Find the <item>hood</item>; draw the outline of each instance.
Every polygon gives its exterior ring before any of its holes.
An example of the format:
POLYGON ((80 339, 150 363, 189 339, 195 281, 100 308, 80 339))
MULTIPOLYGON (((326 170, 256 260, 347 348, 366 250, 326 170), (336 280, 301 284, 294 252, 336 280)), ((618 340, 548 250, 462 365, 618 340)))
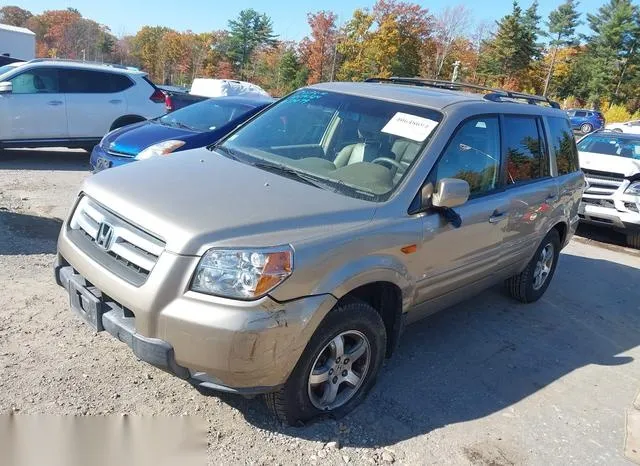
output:
POLYGON ((200 255, 213 246, 235 247, 242 246, 266 247, 287 244, 296 245, 313 238, 343 229, 355 228, 372 219, 377 204, 318 188, 232 160, 214 152, 202 148, 182 152, 181 157, 156 158, 110 170, 106 170, 88 178, 83 185, 84 192, 113 212, 164 240, 168 251, 188 255, 200 255))
POLYGON ((171 139, 177 139, 182 140, 186 137, 194 135, 199 133, 180 128, 163 125, 154 121, 146 121, 121 128, 108 134, 103 143, 104 149, 134 156, 146 148, 154 144, 171 139))
POLYGON ((587 170, 593 170, 620 174, 627 178, 631 177, 640 173, 640 160, 624 157, 600 154, 596 153, 580 151, 579 154, 580 168, 587 170))

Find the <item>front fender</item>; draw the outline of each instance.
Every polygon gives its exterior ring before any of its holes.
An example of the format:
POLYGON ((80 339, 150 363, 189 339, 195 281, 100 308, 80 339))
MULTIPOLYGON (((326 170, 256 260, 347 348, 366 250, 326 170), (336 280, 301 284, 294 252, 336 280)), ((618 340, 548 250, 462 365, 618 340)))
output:
POLYGON ((414 286, 406 266, 399 260, 392 255, 386 254, 379 254, 362 257, 346 263, 332 271, 320 280, 312 294, 331 294, 339 299, 358 287, 375 282, 389 282, 398 286, 402 293, 403 311, 407 310, 411 303, 414 290, 414 286))

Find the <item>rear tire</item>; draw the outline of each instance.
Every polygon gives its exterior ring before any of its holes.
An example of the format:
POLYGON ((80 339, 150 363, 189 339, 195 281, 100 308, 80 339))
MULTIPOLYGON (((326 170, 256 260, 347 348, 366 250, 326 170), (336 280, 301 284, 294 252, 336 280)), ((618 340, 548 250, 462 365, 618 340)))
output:
POLYGON ((640 233, 631 233, 626 235, 627 245, 632 248, 639 249, 640 249, 640 233))
POLYGON ((586 123, 582 125, 581 126, 581 132, 587 134, 592 132, 593 131, 593 127, 591 124, 587 123, 586 123))
POLYGON ((129 125, 145 121, 145 119, 141 117, 137 117, 133 116, 131 117, 127 117, 121 118, 115 121, 111 126, 110 131, 129 125))
POLYGON ((356 407, 365 397, 374 384, 384 358, 387 338, 384 324, 378 312, 372 306, 360 301, 353 301, 345 304, 340 304, 326 316, 311 338, 285 385, 277 392, 266 394, 265 399, 268 408, 279 421, 291 425, 299 425, 313 418, 324 414, 337 418, 342 417, 356 407), (335 345, 336 340, 343 342, 335 345), (351 354, 353 360, 348 360, 351 354))
POLYGON ((525 303, 529 303, 534 302, 541 298, 552 280, 558 262, 560 247, 560 237, 557 229, 552 229, 543 240, 531 260, 520 274, 514 276, 506 280, 505 284, 509 293, 513 298, 525 303))

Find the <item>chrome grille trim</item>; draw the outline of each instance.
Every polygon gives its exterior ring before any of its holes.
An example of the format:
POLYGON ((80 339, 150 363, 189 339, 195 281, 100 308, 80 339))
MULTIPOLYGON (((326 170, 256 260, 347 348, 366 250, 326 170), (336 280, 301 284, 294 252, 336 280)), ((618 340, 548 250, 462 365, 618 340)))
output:
POLYGON ((69 229, 81 232, 86 239, 90 241, 95 253, 100 257, 112 257, 140 276, 141 279, 145 279, 153 269, 159 257, 165 249, 165 243, 159 239, 127 222, 114 214, 85 195, 79 202, 69 223, 69 229), (103 224, 110 226, 110 233, 105 245, 99 244, 98 238, 103 224))

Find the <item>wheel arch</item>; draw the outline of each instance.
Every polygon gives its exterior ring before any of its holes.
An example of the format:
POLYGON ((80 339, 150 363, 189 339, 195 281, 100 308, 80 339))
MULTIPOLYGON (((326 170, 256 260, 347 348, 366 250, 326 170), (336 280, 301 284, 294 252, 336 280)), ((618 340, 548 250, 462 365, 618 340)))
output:
POLYGON ((110 131, 112 131, 126 125, 144 121, 147 119, 142 116, 134 114, 128 114, 118 118, 111 124, 110 131))

